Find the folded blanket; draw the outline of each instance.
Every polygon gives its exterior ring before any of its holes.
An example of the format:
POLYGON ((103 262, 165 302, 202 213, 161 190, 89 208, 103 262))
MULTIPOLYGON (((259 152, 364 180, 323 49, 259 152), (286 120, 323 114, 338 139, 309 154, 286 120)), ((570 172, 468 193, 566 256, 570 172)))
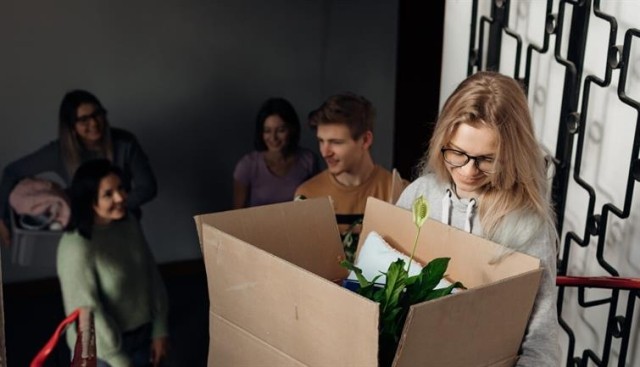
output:
POLYGON ((71 212, 68 198, 61 186, 51 181, 35 178, 25 178, 18 183, 11 192, 9 198, 9 202, 14 211, 21 216, 20 224, 27 229, 61 229, 67 226, 70 219, 71 212))

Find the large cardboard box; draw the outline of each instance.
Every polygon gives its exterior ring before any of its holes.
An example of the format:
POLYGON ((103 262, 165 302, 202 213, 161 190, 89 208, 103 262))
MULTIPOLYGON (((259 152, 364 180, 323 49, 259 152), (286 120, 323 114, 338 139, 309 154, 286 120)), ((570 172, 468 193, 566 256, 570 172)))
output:
MULTIPOLYGON (((210 304, 210 341, 208 362, 210 366, 377 366, 379 305, 338 285, 333 280, 346 278, 348 272, 338 265, 344 256, 331 203, 327 198, 301 201, 197 216, 196 221, 206 266, 210 304)), ((437 257, 452 257, 447 274, 451 279, 463 282, 469 289, 460 293, 412 306, 406 322, 394 366, 509 366, 514 364, 541 277, 540 260, 516 252, 495 265, 490 263, 499 250, 499 245, 429 219, 423 227, 416 256, 423 264, 437 257)), ((370 230, 375 230, 394 246, 409 254, 416 232, 410 211, 370 198, 367 203, 361 243, 370 230)))

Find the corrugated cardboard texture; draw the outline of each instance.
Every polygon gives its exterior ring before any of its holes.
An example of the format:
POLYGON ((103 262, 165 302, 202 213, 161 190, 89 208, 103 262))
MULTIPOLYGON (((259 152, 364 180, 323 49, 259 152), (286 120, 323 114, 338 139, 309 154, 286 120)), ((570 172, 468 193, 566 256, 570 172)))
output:
POLYGON ((492 366, 506 359, 512 359, 519 347, 533 303, 541 273, 539 269, 520 276, 495 283, 490 286, 473 289, 451 296, 413 306, 408 316, 400 348, 401 352, 397 355, 396 366, 415 366, 414 362, 425 354, 431 356, 429 363, 434 366, 492 366), (509 295, 509 300, 504 299, 505 295, 509 295))
MULTIPOLYGON (((442 257, 451 257, 447 273, 451 280, 463 282, 466 287, 470 288, 504 279, 531 270, 540 268, 540 260, 522 253, 514 253, 494 265, 489 263, 502 251, 502 246, 433 220, 428 219, 423 225, 414 257, 424 264, 435 258, 442 257)), ((369 198, 366 205, 365 219, 359 245, 359 248, 369 232, 373 229, 386 239, 391 245, 407 254, 411 253, 417 231, 410 211, 394 206, 374 198, 369 198)))
POLYGON ((321 276, 327 279, 336 279, 346 277, 347 272, 338 264, 345 257, 332 206, 328 198, 319 198, 231 211, 202 215, 195 218, 202 243, 201 224, 208 224, 220 230, 321 276))
POLYGON ((270 366, 293 367, 301 367, 305 365, 297 361, 243 330, 220 317, 210 312, 210 324, 209 329, 210 335, 223 335, 224 337, 211 338, 211 340, 207 366, 270 366), (242 361, 242 364, 238 363, 229 364, 230 361, 242 361))
MULTIPOLYGON (((207 271, 211 310, 213 314, 303 364, 314 366, 357 365, 376 365, 377 358, 378 305, 325 279, 295 265, 298 257, 308 258, 310 252, 316 252, 316 263, 327 264, 326 258, 330 251, 318 251, 318 247, 312 250, 313 241, 275 246, 276 240, 266 241, 262 237, 260 242, 272 244, 266 248, 287 249, 294 252, 286 256, 294 261, 289 262, 204 223, 202 232, 205 263, 207 271)), ((272 227, 269 236, 276 237, 285 242, 293 238, 299 240, 306 233, 314 232, 308 226, 300 226, 272 227)), ((331 257, 333 263, 321 272, 328 274, 328 279, 339 275, 346 276, 345 270, 338 266, 336 257, 331 257)), ((225 360, 224 365, 252 365, 241 355, 230 354, 235 360, 225 360)), ((306 222, 321 226, 323 222, 316 211, 312 210, 306 214, 306 222)), ((213 349, 217 339, 228 337, 222 331, 213 329, 209 348, 213 349)), ((325 204, 321 202, 307 203, 310 208, 325 204)), ((256 240, 253 236, 246 236, 238 226, 239 235, 256 240)), ((261 222, 264 226, 267 217, 262 217, 261 222)), ((332 211, 328 218, 334 219, 332 211)))
MULTIPOLYGON (((226 366, 304 365, 313 366, 377 366, 378 305, 329 281, 347 274, 338 264, 342 250, 330 201, 324 198, 201 216, 196 218, 202 240, 211 305, 210 364, 226 366)), ((423 228, 417 252, 421 262, 444 256, 452 258, 448 272, 451 279, 461 281, 472 289, 455 295, 413 306, 407 321, 396 361, 398 366, 508 366, 514 362, 538 286, 541 273, 538 260, 516 252, 495 265, 487 264, 500 251, 501 246, 433 221, 428 221, 423 228)), ((392 244, 410 253, 416 231, 410 212, 378 200, 369 199, 365 213, 364 235, 374 229, 392 244)))

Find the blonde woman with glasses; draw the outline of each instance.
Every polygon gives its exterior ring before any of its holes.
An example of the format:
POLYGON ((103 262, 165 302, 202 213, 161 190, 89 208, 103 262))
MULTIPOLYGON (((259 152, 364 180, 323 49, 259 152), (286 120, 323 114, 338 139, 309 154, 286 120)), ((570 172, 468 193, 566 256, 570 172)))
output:
POLYGON ((541 282, 523 342, 517 366, 559 366, 560 354, 555 296, 556 254, 557 238, 553 213, 547 197, 548 185, 542 151, 535 137, 526 97, 520 85, 512 78, 494 72, 479 72, 465 79, 447 100, 437 122, 427 151, 420 168, 421 176, 406 188, 397 202, 398 206, 409 208, 416 197, 424 194, 431 206, 430 212, 433 219, 506 246, 506 251, 496 255, 495 261, 515 250, 539 258, 544 269, 541 282))

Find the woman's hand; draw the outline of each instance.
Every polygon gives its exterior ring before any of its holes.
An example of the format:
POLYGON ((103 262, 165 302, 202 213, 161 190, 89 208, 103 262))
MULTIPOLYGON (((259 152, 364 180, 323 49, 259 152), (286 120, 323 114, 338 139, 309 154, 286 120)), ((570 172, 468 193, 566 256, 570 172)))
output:
POLYGON ((159 367, 160 363, 167 355, 169 347, 168 337, 164 336, 166 337, 161 337, 153 339, 151 347, 151 362, 154 367, 159 367))

